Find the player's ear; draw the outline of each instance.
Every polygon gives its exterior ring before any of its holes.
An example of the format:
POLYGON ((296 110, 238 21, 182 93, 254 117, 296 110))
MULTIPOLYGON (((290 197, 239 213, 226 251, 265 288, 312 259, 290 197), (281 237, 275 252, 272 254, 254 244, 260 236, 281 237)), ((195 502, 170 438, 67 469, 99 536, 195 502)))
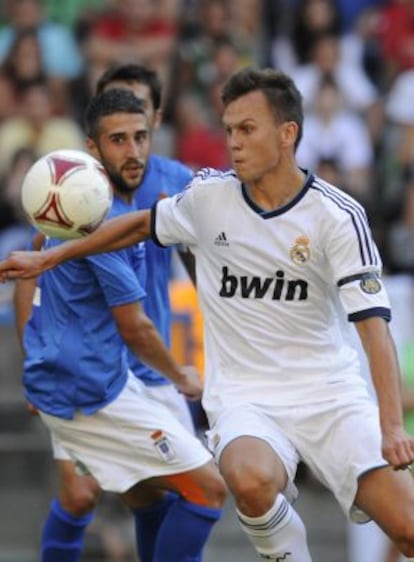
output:
POLYGON ((284 122, 281 132, 281 138, 282 146, 287 148, 294 147, 298 134, 298 126, 296 122, 292 121, 284 122))
POLYGON ((92 156, 99 159, 99 154, 96 143, 95 142, 91 137, 86 137, 86 146, 89 153, 92 156))
POLYGON ((160 127, 162 119, 162 111, 163 110, 159 109, 154 112, 153 123, 153 129, 157 129, 160 127))

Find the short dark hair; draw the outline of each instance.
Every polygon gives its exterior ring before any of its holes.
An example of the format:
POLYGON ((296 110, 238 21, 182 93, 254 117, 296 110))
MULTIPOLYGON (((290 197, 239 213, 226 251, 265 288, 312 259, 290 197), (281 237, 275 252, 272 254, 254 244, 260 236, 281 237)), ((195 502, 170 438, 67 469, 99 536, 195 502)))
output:
POLYGON ((298 136, 296 140, 295 146, 299 145, 303 130, 303 117, 302 96, 291 78, 286 73, 268 68, 264 69, 258 69, 251 67, 245 67, 228 78, 223 87, 221 99, 225 107, 230 103, 244 95, 257 90, 262 91, 266 98, 271 108, 276 120, 280 122, 293 121, 298 125, 298 136))
POLYGON ((116 113, 137 113, 145 115, 145 109, 143 103, 131 92, 127 90, 113 89, 96 95, 92 97, 85 111, 84 118, 84 124, 87 135, 96 141, 99 131, 99 123, 101 118, 116 113))
POLYGON ((161 109, 161 104, 162 88, 160 80, 156 72, 141 65, 131 63, 129 64, 120 64, 109 67, 102 75, 98 81, 96 87, 96 91, 98 94, 104 91, 108 84, 115 81, 135 82, 147 85, 150 90, 151 99, 155 110, 161 109))

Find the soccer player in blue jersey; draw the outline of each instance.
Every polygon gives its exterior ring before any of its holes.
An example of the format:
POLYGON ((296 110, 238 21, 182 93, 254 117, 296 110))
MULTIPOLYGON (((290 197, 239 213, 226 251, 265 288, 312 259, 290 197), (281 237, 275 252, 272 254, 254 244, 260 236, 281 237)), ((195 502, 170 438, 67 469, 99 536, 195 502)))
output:
MULTIPOLYGON (((91 511, 101 488, 119 492, 134 512, 141 560, 174 561, 200 560, 202 548, 212 524, 219 518, 224 492, 224 485, 208 453, 197 439, 187 431, 170 411, 127 371, 131 364, 123 339, 131 350, 154 369, 167 375, 184 394, 197 393, 200 382, 195 372, 196 382, 177 368, 140 304, 145 295, 141 285, 143 253, 140 247, 127 252, 117 252, 98 260, 74 262, 52 275, 41 276, 35 293, 33 311, 24 333, 26 393, 29 403, 35 407, 51 429, 60 473, 60 495, 52 504, 42 537, 42 562, 74 562, 80 559, 84 531, 91 518, 91 511), (110 408, 115 418, 100 416, 110 408), (80 477, 75 470, 75 463, 78 472, 81 466, 86 475, 80 477), (99 440, 98 434, 105 434, 105 443, 99 440), (163 522, 162 530, 157 534, 161 518, 163 522), (120 434, 114 428, 124 427, 120 434), (162 490, 174 492, 167 495, 162 490)), ((144 171, 150 147, 151 125, 141 102, 130 92, 115 90, 94 97, 87 113, 88 145, 92 154, 101 160, 114 186, 115 194, 111 217, 134 209, 134 194, 144 171)), ((58 241, 47 241, 46 246, 55 246, 58 241)))
MULTIPOLYGON (((144 309, 156 326, 166 345, 170 347, 171 314, 169 296, 169 282, 171 270, 172 247, 164 250, 149 240, 145 242, 147 277, 149 281, 146 288, 147 296, 144 303, 144 309)), ((141 65, 131 64, 113 65, 98 80, 96 91, 100 93, 114 88, 131 90, 143 104, 153 132, 161 123, 162 86, 156 72, 141 65)), ((144 172, 135 193, 135 199, 139 209, 152 207, 157 201, 180 192, 188 185, 193 175, 192 170, 177 161, 151 152, 147 160, 144 172)), ((131 357, 133 371, 141 380, 155 392, 157 399, 167 402, 172 411, 176 411, 179 418, 190 429, 192 422, 188 407, 184 399, 167 379, 143 363, 137 361, 135 357, 131 357)), ((192 254, 177 247, 181 259, 190 276, 194 282, 194 266, 192 254)))
POLYGON ((206 372, 203 402, 210 424, 209 441, 222 473, 234 497, 240 524, 263 560, 311 562, 304 524, 291 504, 297 494, 294 483, 297 464, 302 459, 320 481, 331 490, 347 517, 357 522, 376 521, 402 554, 414 562, 414 483, 408 467, 414 462, 414 439, 403 427, 400 373, 393 340, 388 324, 392 313, 381 275, 381 258, 371 234, 364 209, 351 196, 299 166, 294 153, 301 137, 303 117, 301 96, 291 78, 279 71, 245 68, 234 74, 223 87, 224 121, 234 169, 227 173, 207 169, 197 176, 183 194, 160 201, 151 211, 145 210, 107 221, 95 232, 81 240, 72 241, 43 253, 17 253, 0 265, 4 279, 37 274, 69 259, 128 246, 151 235, 161 245, 188 243, 196 255, 198 293, 205 321, 206 372), (361 375, 358 355, 347 334, 347 322, 353 322, 366 354, 378 401, 373 400, 361 375))

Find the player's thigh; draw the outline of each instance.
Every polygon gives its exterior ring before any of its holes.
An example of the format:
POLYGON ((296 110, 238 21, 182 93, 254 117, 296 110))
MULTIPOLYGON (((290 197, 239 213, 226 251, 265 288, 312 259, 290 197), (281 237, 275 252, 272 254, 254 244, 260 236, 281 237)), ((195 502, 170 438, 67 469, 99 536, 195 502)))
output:
POLYGON ((291 438, 295 443, 303 460, 322 483, 332 491, 346 515, 356 522, 368 521, 370 517, 354 504, 361 476, 373 470, 387 465, 381 454, 381 436, 378 409, 375 403, 368 397, 342 398, 323 404, 301 408, 289 422, 292 428, 291 438))
POLYGON ((94 477, 88 474, 81 474, 77 468, 76 464, 72 459, 56 435, 51 435, 53 455, 58 474, 58 493, 59 499, 63 507, 67 509, 70 513, 85 513, 91 510, 97 502, 101 492, 100 488, 94 477))
POLYGON ((385 467, 368 472, 359 479, 358 491, 355 502, 361 510, 371 516, 386 533, 392 536, 396 536, 401 528, 405 526, 409 521, 414 522, 414 480, 409 470, 396 471, 391 467, 385 467))
POLYGON ((291 502, 296 498, 297 492, 294 482, 297 466, 299 459, 296 449, 275 421, 263 413, 259 408, 245 405, 224 411, 218 418, 211 430, 207 434, 209 448, 213 451, 222 473, 232 492, 243 482, 247 483, 260 480, 269 481, 271 476, 273 484, 278 491, 282 491, 291 502))

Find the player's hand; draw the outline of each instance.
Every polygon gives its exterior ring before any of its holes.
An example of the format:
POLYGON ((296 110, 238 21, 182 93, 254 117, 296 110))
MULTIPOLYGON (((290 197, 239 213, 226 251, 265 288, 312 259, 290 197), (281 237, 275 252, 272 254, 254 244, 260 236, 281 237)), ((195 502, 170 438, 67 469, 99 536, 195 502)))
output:
POLYGON ((177 390, 185 396, 189 400, 193 401, 197 400, 201 398, 203 386, 199 375, 196 369, 192 366, 181 366, 181 372, 184 376, 184 380, 180 384, 176 384, 177 390))
POLYGON ((408 435, 402 427, 397 427, 383 431, 382 453, 384 457, 395 470, 400 470, 408 468, 414 461, 414 438, 408 435))
POLYGON ((0 281, 3 282, 20 278, 24 279, 36 277, 48 268, 47 259, 42 252, 34 251, 16 251, 11 253, 9 257, 5 260, 0 262, 0 281))

